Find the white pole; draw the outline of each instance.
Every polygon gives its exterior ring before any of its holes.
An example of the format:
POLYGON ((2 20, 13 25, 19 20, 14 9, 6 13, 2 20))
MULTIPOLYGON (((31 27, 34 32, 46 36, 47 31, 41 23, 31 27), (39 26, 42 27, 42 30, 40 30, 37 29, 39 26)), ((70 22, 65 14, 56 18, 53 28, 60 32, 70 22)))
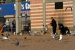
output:
POLYGON ((16 0, 16 33, 17 35, 20 31, 21 33, 21 17, 18 16, 21 14, 21 0, 16 0))
POLYGON ((27 0, 26 1, 27 3, 27 0))

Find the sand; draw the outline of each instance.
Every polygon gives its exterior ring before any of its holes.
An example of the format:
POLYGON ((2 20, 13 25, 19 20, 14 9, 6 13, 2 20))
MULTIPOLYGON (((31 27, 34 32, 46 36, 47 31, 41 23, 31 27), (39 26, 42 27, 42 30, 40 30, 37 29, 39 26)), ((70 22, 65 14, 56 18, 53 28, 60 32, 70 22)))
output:
MULTIPOLYGON (((2 39, 2 37, 0 34, 0 50, 75 50, 75 36, 73 36, 63 35, 63 39, 60 41, 57 39, 59 38, 53 39, 49 31, 48 33, 47 33, 42 36, 32 36, 28 34, 18 35, 14 35, 9 32, 10 34, 9 38, 11 39, 9 40, 2 39), (15 43, 18 38, 19 44, 18 46, 15 46, 15 43), (24 39, 25 35, 27 38, 28 39, 24 39)), ((5 34, 8 32, 3 33, 5 34)))

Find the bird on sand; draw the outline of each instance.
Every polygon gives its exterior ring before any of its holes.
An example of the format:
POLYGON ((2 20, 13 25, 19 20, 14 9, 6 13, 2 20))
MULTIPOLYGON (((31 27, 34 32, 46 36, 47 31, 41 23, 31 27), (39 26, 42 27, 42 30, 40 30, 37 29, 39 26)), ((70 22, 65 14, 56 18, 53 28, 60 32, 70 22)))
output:
POLYGON ((17 46, 19 45, 19 41, 17 40, 15 43, 16 47, 17 46))
POLYGON ((27 39, 25 35, 24 39, 27 39))
POLYGON ((3 37, 2 38, 2 39, 6 39, 10 40, 8 37, 10 36, 5 36, 3 37))

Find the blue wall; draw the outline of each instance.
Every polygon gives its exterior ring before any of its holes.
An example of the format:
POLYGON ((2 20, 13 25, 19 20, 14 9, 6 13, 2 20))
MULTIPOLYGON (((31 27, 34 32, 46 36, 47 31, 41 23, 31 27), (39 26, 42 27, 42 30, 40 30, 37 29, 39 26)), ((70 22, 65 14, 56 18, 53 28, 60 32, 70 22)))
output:
MULTIPOLYGON (((0 17, 4 17, 6 15, 15 15, 15 8, 14 4, 16 3, 11 3, 9 4, 0 4, 0 17)), ((30 2, 21 2, 21 13, 26 14, 30 13, 30 2), (27 10, 26 8, 27 6, 27 10)))

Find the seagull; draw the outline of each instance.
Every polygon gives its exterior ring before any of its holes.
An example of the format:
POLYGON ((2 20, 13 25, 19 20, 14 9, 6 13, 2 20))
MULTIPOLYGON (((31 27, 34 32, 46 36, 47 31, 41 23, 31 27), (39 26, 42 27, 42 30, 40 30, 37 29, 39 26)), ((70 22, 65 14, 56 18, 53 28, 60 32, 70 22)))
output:
POLYGON ((62 40, 62 35, 60 35, 59 40, 62 40))
POLYGON ((21 31, 20 34, 21 35, 22 35, 21 31))
POLYGON ((17 47, 19 45, 19 41, 17 40, 15 44, 17 47))
POLYGON ((6 37, 2 37, 2 39, 8 39, 11 40, 7 37, 9 36, 4 36, 6 37))
POLYGON ((9 37, 9 35, 5 36, 2 34, 3 35, 2 39, 8 39, 11 40, 7 37, 9 37))

